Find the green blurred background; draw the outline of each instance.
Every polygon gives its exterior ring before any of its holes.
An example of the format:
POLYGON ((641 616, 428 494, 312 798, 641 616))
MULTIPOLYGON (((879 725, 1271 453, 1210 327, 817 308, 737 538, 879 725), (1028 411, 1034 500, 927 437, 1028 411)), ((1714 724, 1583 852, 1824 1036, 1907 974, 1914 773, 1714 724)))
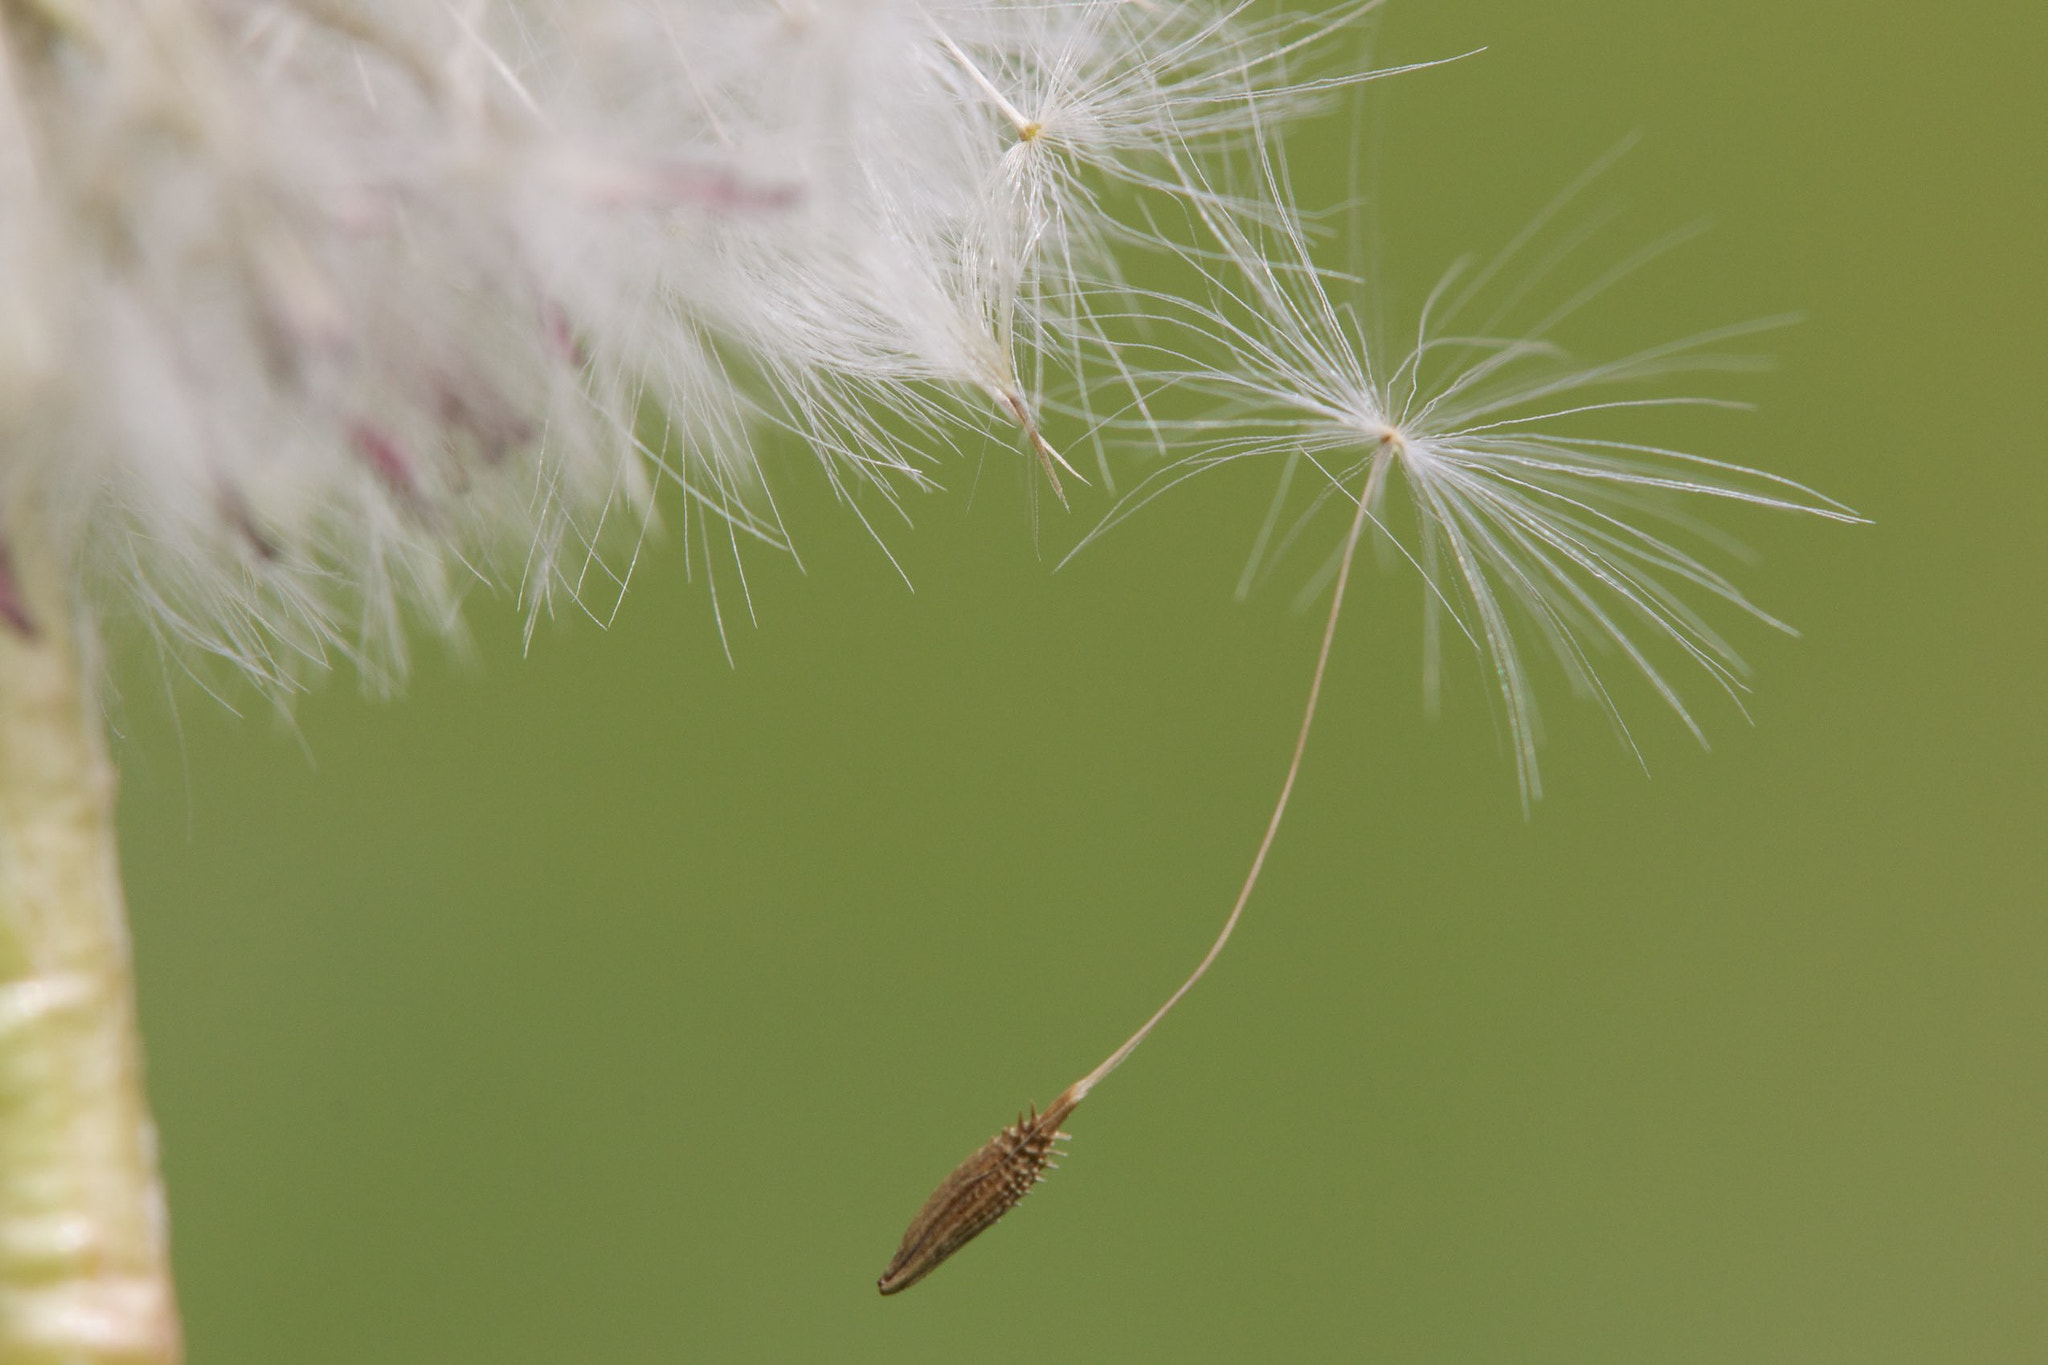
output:
MULTIPOLYGON (((1492 249, 1623 133, 1647 138, 1588 202, 1624 204, 1615 253, 1704 216, 1716 230, 1597 306, 1572 339, 1595 353, 1794 308, 1809 320, 1770 339, 1778 370, 1729 384, 1760 416, 1670 419, 1670 434, 1812 482, 1875 518, 1874 527, 1720 517, 1760 554, 1742 582, 1806 636, 1738 635, 1759 673, 1753 728, 1700 692, 1716 752, 1638 705, 1651 777, 1554 687, 1547 797, 1525 823, 1470 660, 1455 660, 1443 719, 1422 715, 1413 581, 1366 575, 1291 820, 1238 943, 1183 1011, 1077 1115, 1075 1153, 1048 1188, 925 1286, 883 1302, 872 1284, 930 1185, 1029 1099, 1043 1102, 1115 1044, 1193 964, 1241 877, 1295 725, 1319 618, 1287 609, 1306 561, 1243 606, 1230 595, 1267 485, 1258 471, 1194 484, 1056 575, 1050 564, 1103 504, 1050 515, 1035 547, 1012 454, 959 467, 893 539, 914 594, 810 478, 784 482, 808 573, 763 554, 750 563, 759 627, 736 626, 730 667, 678 542, 652 555, 613 630, 563 623, 522 658, 511 605, 478 600, 474 659, 428 658, 401 704, 368 704, 339 682, 298 708, 295 730, 182 693, 174 717, 141 659, 123 677, 126 863, 194 1364, 712 1361, 2036 1362, 2048 1359, 2048 903, 2041 452, 2048 170, 2039 7, 1400 0, 1375 44, 1383 62, 1490 47, 1481 57, 1381 87, 1375 192, 1396 316, 1459 251, 1492 249)), ((1344 194, 1342 136, 1294 145, 1306 203, 1344 194)))

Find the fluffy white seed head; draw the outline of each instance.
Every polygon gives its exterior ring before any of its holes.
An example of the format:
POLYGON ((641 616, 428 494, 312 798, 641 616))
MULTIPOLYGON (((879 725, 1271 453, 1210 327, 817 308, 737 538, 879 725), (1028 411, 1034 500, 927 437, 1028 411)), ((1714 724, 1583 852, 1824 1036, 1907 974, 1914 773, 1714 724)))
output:
POLYGON ((276 688, 348 658, 379 680, 402 675, 409 622, 451 629, 464 591, 479 580, 512 583, 531 617, 570 599, 602 617, 617 600, 662 479, 682 486, 684 515, 723 521, 721 539, 784 542, 756 445, 762 431, 791 430, 817 452, 833 484, 916 485, 961 429, 995 423, 1057 483, 1060 461, 1037 418, 1049 383, 1075 384, 1074 337, 1094 326, 1087 298, 1116 281, 1115 255, 1144 233, 1110 224, 1100 189, 1113 176, 1185 194, 1191 157, 1250 130, 1252 93, 1291 99, 1283 58, 1320 29, 1297 20, 1246 26, 1228 9, 1101 0, 438 0, 40 0, 0 19, 0 514, 56 546, 102 613, 131 616, 184 657, 211 653, 276 688))

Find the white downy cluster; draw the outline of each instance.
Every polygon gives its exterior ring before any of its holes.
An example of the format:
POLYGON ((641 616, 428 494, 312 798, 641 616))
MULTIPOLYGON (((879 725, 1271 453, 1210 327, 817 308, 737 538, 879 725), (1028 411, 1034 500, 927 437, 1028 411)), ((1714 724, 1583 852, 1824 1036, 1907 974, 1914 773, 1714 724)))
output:
MULTIPOLYGON (((1375 356, 1306 245, 1270 141, 1288 117, 1373 73, 1358 64, 1357 24, 1378 0, 1320 14, 1256 15, 1239 0, 23 0, 0 11, 0 521, 18 529, 24 507, 104 614, 127 610, 179 657, 219 655, 276 689, 347 657, 378 681, 402 675, 409 616, 451 630, 463 590, 481 580, 515 584, 530 620, 568 600, 603 618, 616 604, 665 478, 708 570, 713 542, 787 544, 759 449, 805 447, 849 507, 934 480, 939 458, 967 432, 1007 439, 1062 501, 1079 474, 1060 451, 1085 442, 1092 473, 1110 474, 1105 435, 1133 426, 1169 461, 1108 522, 1192 472, 1255 455, 1284 460, 1278 519, 1303 459, 1317 466, 1309 503, 1405 485, 1431 629, 1446 610, 1495 674, 1527 793, 1535 792, 1536 709, 1517 635, 1545 640, 1580 689, 1606 699, 1588 650, 1617 650, 1690 722, 1675 685, 1634 639, 1647 631, 1732 689, 1741 664, 1686 598, 1747 602, 1703 560, 1647 525, 1665 495, 1696 493, 1847 516, 1806 489, 1629 438, 1563 431, 1562 418, 1643 401, 1585 391, 1689 367, 1698 343, 1605 364, 1575 364, 1546 338, 1561 312, 1498 340, 1504 317, 1459 317, 1520 248, 1439 299, 1404 361, 1375 356), (1196 300, 1130 287, 1121 264, 1144 251, 1175 259, 1196 300), (1153 396, 1174 387, 1223 393, 1226 407, 1193 423, 1161 419, 1153 396)), ((0 616, 12 603, 0 539, 0 616)))
POLYGON ((27 509, 105 613, 130 612, 181 656, 216 654, 275 688, 348 657, 385 680, 403 673, 408 617, 447 628, 468 584, 509 579, 533 615, 568 597, 601 616, 617 601, 661 479, 678 482, 699 535, 784 541, 755 440, 776 427, 798 433, 838 489, 916 485, 962 427, 1002 427, 1060 495, 1069 470, 1038 421, 1051 388, 1076 391, 1098 291, 1116 286, 1114 253, 1145 234, 1111 220, 1099 197, 1116 180, 1186 193, 1189 157, 1235 137, 1313 88, 1286 86, 1287 55, 1358 15, 1250 21, 1217 5, 1093 0, 27 0, 0 15, 0 509, 27 509))
MULTIPOLYGON (((1254 158, 1271 210, 1262 222, 1195 204, 1209 246, 1184 257, 1209 288, 1203 301, 1153 297, 1202 348, 1202 362, 1178 380, 1213 395, 1215 408, 1199 418, 1145 424, 1151 438, 1171 430, 1183 450, 1131 489, 1093 534, 1101 534, 1187 478, 1248 460, 1278 463, 1277 483, 1238 592, 1296 546, 1329 507, 1363 519, 1390 554, 1422 579, 1427 691, 1434 706, 1445 622, 1475 651, 1500 704, 1525 806, 1542 794, 1537 753, 1542 728, 1526 638, 1552 657, 1575 692, 1603 707, 1626 745, 1636 747, 1619 700, 1596 666, 1602 654, 1619 660, 1705 744, 1678 678, 1687 669, 1708 679, 1740 709, 1746 669, 1737 650, 1693 603, 1704 600, 1786 631, 1709 562, 1729 544, 1695 517, 1690 504, 1703 498, 1851 523, 1862 519, 1837 501, 1789 479, 1598 425, 1601 418, 1643 409, 1744 405, 1643 386, 1678 375, 1753 368, 1755 359, 1721 349, 1724 344, 1784 324, 1782 317, 1715 329, 1610 360, 1581 360, 1552 339, 1556 329, 1591 300, 1677 243, 1677 237, 1627 255, 1553 302, 1541 303, 1542 287, 1584 241, 1584 233, 1550 233, 1560 214, 1614 158, 1604 158, 1542 211, 1489 263, 1457 265, 1437 284, 1405 344, 1385 345, 1360 282, 1319 269, 1290 199, 1284 167, 1261 151, 1254 158)), ((1325 541, 1302 599, 1328 590, 1351 549, 1325 541)))

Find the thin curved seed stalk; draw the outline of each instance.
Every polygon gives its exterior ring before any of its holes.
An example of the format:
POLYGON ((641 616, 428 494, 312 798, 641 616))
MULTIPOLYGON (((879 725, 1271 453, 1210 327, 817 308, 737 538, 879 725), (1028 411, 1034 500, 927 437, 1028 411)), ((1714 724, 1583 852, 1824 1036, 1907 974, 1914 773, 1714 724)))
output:
POLYGON ((1053 1166, 1054 1144, 1068 1136, 1059 1127, 1103 1079, 1122 1065, 1211 968, 1232 936, 1255 889, 1284 818, 1306 753, 1357 547, 1388 466, 1398 451, 1398 437, 1389 431, 1379 441, 1343 545, 1331 601, 1295 744, 1273 809, 1231 911, 1203 958, 1164 1003, 1127 1039, 1093 1069, 1066 1088, 1042 1114, 1034 1109, 991 1138, 944 1179, 910 1223, 897 1251, 877 1283, 881 1295, 894 1295, 916 1284, 1018 1204, 1053 1166))

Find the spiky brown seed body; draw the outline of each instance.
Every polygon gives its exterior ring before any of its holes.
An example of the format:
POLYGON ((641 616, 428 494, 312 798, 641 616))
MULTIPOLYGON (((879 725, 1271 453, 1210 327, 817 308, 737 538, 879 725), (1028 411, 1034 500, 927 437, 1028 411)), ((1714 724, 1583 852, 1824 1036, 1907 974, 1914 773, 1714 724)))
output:
POLYGON ((1040 1181, 1056 1152, 1054 1144, 1066 1136, 1058 1127, 1080 1102, 1069 1089, 1042 1114, 1033 1110, 1002 1130, 956 1168, 933 1192, 907 1229, 896 1254, 877 1284, 883 1295, 895 1294, 915 1284, 1015 1206, 1040 1181))

